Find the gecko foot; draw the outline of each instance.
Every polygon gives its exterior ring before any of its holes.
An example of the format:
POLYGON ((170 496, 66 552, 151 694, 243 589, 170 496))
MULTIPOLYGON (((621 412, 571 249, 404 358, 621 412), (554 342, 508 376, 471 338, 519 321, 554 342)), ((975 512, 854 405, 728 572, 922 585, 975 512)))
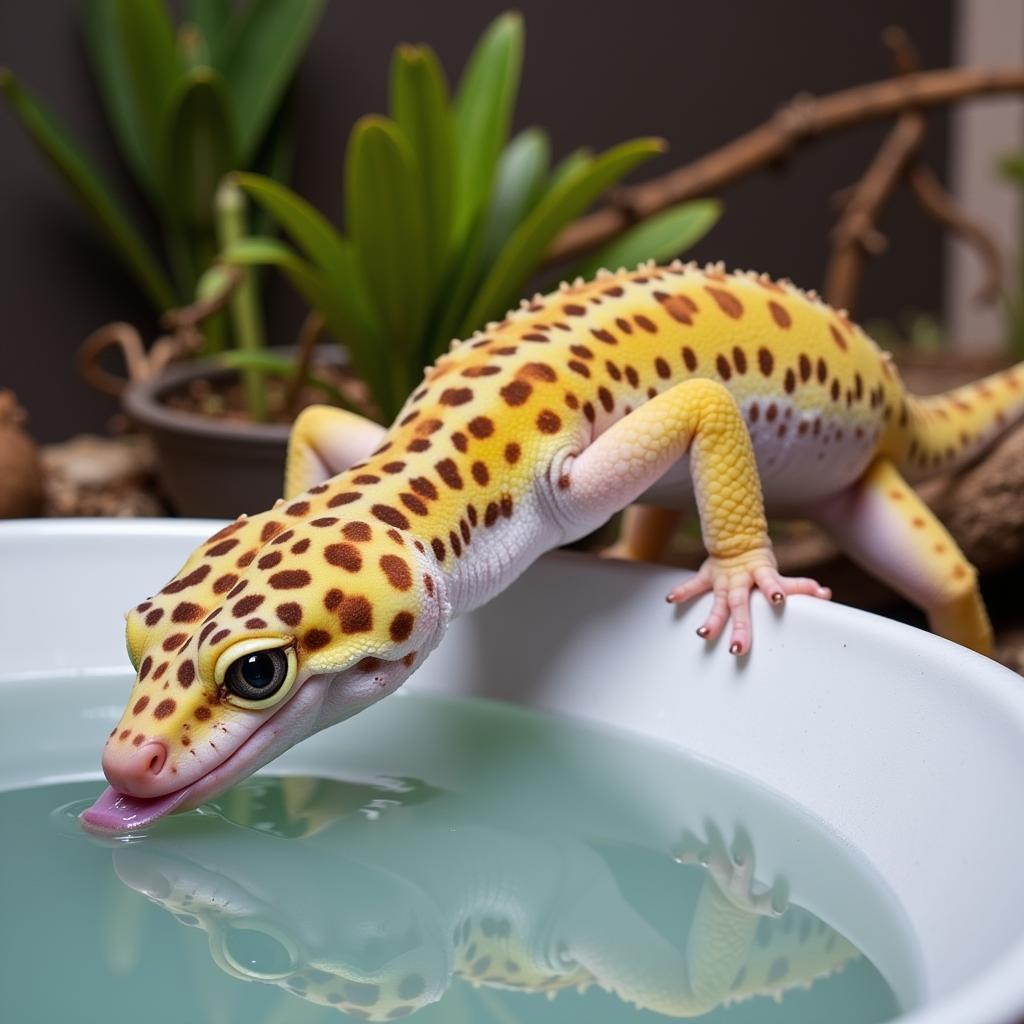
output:
POLYGON ((665 599, 671 603, 685 602, 710 591, 714 593, 715 600, 710 613, 697 632, 702 639, 712 640, 719 637, 730 617, 732 621, 729 651, 735 656, 749 653, 751 645, 750 593, 755 586, 776 606, 783 605, 787 596, 798 594, 810 595, 827 600, 832 597, 830 589, 809 578, 783 576, 778 571, 773 551, 770 547, 762 547, 742 555, 725 558, 709 556, 694 577, 673 589, 665 599))
POLYGON ((724 897, 737 908, 757 915, 777 917, 784 913, 788 905, 785 884, 779 879, 769 888, 758 884, 755 877, 755 860, 753 846, 748 833, 742 828, 737 829, 731 846, 727 846, 720 830, 709 821, 705 827, 708 839, 703 840, 690 830, 685 830, 678 846, 673 852, 676 861, 683 864, 699 864, 706 869, 724 897))

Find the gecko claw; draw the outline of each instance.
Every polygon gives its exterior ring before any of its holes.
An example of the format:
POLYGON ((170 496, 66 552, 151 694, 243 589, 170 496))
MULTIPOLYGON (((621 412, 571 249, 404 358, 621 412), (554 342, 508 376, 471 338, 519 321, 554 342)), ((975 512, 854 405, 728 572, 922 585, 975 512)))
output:
POLYGON ((738 642, 733 642, 729 648, 729 653, 735 656, 741 655, 742 651, 742 645, 738 642))
POLYGON ((782 605, 785 601, 785 595, 781 592, 777 591, 771 594, 771 599, 772 603, 776 605, 782 605))
POLYGON ((707 639, 710 633, 710 629, 706 626, 701 626, 696 629, 696 633, 699 637, 703 639, 707 639))

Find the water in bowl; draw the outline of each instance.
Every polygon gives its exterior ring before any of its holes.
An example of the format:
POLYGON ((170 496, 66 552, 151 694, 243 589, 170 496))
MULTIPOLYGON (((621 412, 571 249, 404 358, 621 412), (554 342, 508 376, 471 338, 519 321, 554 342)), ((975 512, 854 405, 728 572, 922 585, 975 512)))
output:
POLYGON ((5 841, 0 848, 0 979, 5 1019, 22 1022, 244 1022, 250 1024, 318 1024, 342 1017, 384 1021, 414 1016, 425 1024, 632 1023, 694 1016, 706 1021, 871 1024, 890 1019, 911 999, 911 954, 898 905, 867 866, 808 817, 750 781, 670 749, 621 733, 479 701, 456 701, 402 694, 304 744, 274 768, 287 774, 256 776, 202 809, 156 823, 144 835, 102 842, 81 832, 76 816, 102 789, 100 781, 69 781, 0 792, 5 841), (875 964, 843 932, 846 917, 864 933, 887 936, 875 964), (814 912, 800 901, 803 890, 814 894, 814 912))

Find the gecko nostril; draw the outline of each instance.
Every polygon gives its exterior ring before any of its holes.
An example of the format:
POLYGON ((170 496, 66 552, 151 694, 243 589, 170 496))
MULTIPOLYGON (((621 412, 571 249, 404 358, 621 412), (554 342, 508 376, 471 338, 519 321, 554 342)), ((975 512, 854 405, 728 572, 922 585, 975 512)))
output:
POLYGON ((167 746, 161 742, 151 740, 139 750, 139 765, 143 770, 140 774, 158 775, 165 766, 167 758, 167 746))

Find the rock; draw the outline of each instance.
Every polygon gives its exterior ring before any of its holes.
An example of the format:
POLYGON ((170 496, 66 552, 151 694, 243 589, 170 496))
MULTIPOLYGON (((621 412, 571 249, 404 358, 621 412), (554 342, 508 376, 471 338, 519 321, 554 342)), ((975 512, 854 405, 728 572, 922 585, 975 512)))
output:
POLYGON ((25 518, 39 515, 43 505, 43 475, 36 446, 22 427, 26 417, 24 412, 18 405, 14 392, 0 389, 0 518, 25 518))

